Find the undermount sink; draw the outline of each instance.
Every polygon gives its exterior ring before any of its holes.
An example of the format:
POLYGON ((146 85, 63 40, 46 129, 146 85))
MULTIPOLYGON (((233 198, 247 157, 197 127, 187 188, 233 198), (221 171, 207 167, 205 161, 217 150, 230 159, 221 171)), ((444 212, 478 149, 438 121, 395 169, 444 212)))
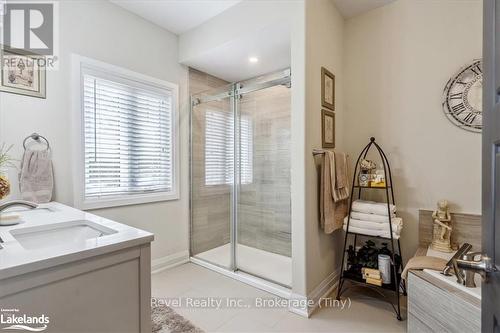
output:
POLYGON ((43 225, 33 227, 19 228, 9 231, 14 239, 18 241, 21 246, 26 249, 32 250, 44 248, 84 243, 88 240, 95 239, 116 233, 117 231, 91 221, 83 220, 78 220, 67 222, 43 225))

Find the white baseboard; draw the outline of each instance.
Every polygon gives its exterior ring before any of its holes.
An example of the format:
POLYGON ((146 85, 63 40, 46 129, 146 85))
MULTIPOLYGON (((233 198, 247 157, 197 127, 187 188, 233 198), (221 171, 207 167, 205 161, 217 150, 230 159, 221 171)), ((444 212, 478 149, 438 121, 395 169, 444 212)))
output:
POLYGON ((299 294, 292 293, 291 297, 289 298, 298 301, 298 304, 292 303, 290 303, 290 305, 288 309, 289 311, 303 317, 308 318, 309 316, 309 310, 308 310, 310 302, 307 297, 299 294))
POLYGON ((189 262, 189 250, 179 252, 163 257, 157 259, 153 259, 151 265, 152 274, 158 273, 167 269, 169 269, 182 264, 189 262))
POLYGON ((320 301, 324 298, 328 297, 329 295, 338 285, 340 274, 340 270, 335 270, 320 283, 310 294, 308 298, 314 302, 313 306, 309 307, 308 311, 309 317, 313 313, 316 308, 318 308, 320 301))
POLYGON ((301 300, 301 304, 305 304, 307 301, 308 307, 294 307, 290 306, 289 311, 304 317, 309 318, 312 314, 319 306, 320 301, 325 298, 336 288, 338 284, 338 280, 340 271, 336 270, 328 276, 317 286, 313 290, 308 297, 302 295, 296 294, 292 294, 291 298, 294 299, 301 300))

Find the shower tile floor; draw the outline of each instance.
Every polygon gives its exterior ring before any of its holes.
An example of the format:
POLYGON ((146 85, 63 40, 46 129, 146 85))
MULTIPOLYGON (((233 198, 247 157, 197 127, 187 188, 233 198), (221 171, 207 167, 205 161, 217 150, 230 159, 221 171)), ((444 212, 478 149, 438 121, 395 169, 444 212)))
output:
MULTIPOLYGON (((240 270, 254 275, 280 284, 286 286, 291 286, 292 267, 291 258, 289 257, 269 252, 240 244, 238 244, 236 249, 237 265, 240 270)), ((225 245, 203 252, 195 256, 195 257, 220 266, 226 267, 230 267, 231 251, 230 243, 225 245)))
MULTIPOLYGON (((175 311, 189 320, 196 326, 207 332, 406 332, 406 310, 403 309, 403 321, 397 321, 390 305, 382 301, 370 298, 364 295, 351 293, 346 295, 352 300, 350 308, 342 308, 324 306, 316 310, 309 319, 297 315, 290 312, 285 308, 213 308, 173 307, 175 311)), ((187 263, 159 273, 153 274, 152 279, 152 296, 158 298, 201 299, 205 298, 226 299, 240 298, 247 300, 254 300, 258 298, 271 298, 275 296, 200 266, 191 263, 187 263)))

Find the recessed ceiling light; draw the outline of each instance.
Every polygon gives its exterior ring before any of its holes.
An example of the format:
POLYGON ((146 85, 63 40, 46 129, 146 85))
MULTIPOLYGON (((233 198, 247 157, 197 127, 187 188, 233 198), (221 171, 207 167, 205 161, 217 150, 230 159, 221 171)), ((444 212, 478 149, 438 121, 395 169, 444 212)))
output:
POLYGON ((256 57, 249 57, 249 59, 248 59, 250 63, 256 63, 260 60, 256 57))

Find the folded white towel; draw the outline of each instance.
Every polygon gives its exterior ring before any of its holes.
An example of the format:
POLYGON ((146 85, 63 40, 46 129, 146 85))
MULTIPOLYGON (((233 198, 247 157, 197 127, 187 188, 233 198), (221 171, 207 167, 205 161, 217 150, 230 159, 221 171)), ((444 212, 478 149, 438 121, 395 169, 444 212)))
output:
MULTIPOLYGON (((390 233, 380 230, 376 230, 360 228, 349 226, 349 232, 366 235, 368 236, 383 237, 390 238, 390 233)), ((397 234, 393 232, 393 238, 395 239, 399 239, 400 235, 397 234)), ((343 229, 346 231, 347 227, 344 223, 343 229)))
MULTIPOLYGON (((379 215, 388 216, 387 203, 383 203, 371 201, 357 200, 352 203, 352 211, 354 211, 369 214, 375 214, 379 215)), ((389 204, 391 214, 395 214, 396 210, 395 205, 389 204)))
MULTIPOLYGON (((388 221, 384 224, 385 223, 380 223, 355 219, 351 217, 349 227, 353 227, 372 230, 378 231, 382 231, 389 234, 390 230, 388 221)), ((401 231, 403 226, 403 222, 401 218, 395 217, 391 219, 392 223, 392 232, 399 235, 401 231)), ((348 224, 347 223, 348 219, 347 216, 344 220, 344 225, 348 224)))
MULTIPOLYGON (((372 214, 362 213, 353 211, 352 213, 351 211, 351 218, 359 220, 375 222, 376 223, 388 223, 389 219, 387 215, 382 215, 372 214)), ((397 217, 393 213, 391 217, 397 217)))

